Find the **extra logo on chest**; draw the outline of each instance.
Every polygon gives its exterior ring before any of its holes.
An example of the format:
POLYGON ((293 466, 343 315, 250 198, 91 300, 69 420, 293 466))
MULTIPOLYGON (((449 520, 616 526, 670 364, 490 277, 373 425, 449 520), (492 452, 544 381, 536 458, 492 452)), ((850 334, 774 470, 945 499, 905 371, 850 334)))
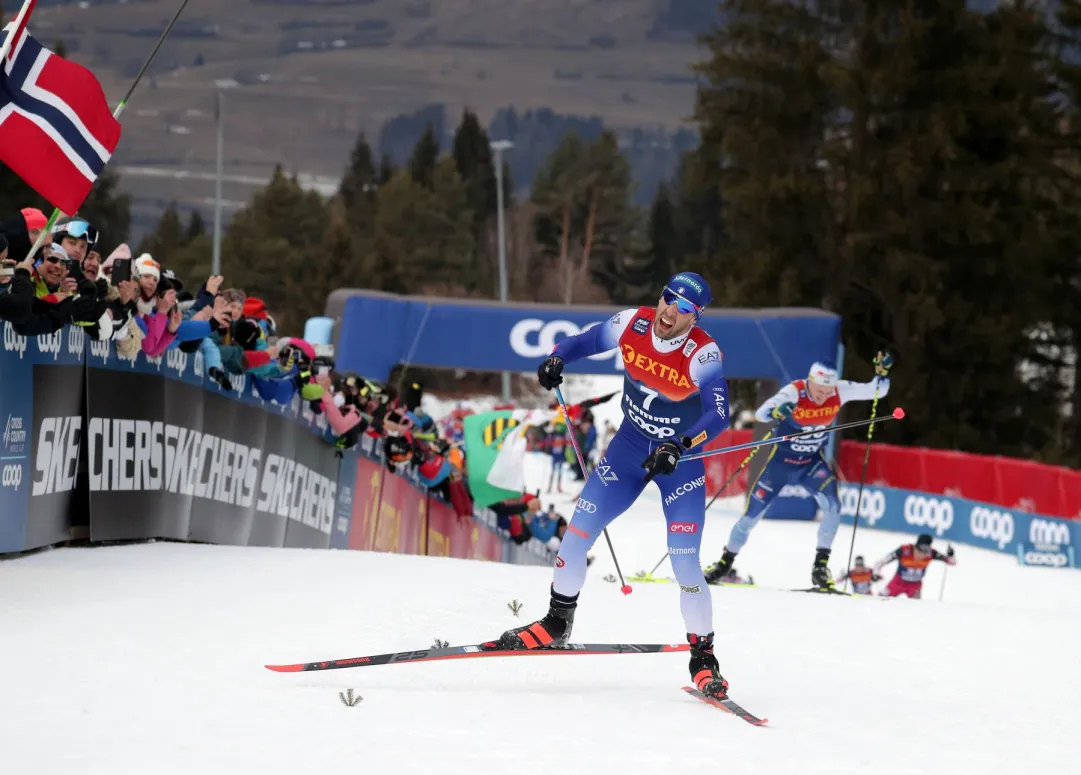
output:
POLYGON ((696 389, 684 371, 685 356, 679 350, 666 354, 650 354, 636 350, 633 345, 625 343, 620 346, 626 370, 630 376, 636 380, 657 388, 671 387, 688 391, 692 391, 696 389))
POLYGON ((831 401, 823 405, 817 405, 810 402, 804 404, 802 401, 794 410, 792 416, 795 421, 802 424, 811 423, 821 424, 822 423, 831 422, 839 412, 840 406, 839 402, 835 403, 831 401))

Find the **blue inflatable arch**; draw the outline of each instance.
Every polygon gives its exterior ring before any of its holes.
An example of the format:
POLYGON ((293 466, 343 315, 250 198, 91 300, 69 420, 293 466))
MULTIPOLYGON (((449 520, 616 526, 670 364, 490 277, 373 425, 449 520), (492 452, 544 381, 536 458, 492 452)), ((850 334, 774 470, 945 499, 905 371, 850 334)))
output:
MULTIPOLYGON (((325 314, 332 320, 337 369, 356 372, 372 379, 385 380, 396 365, 488 371, 532 372, 557 341, 605 320, 625 307, 611 306, 566 306, 407 296, 357 289, 338 289, 329 296, 325 314)), ((838 315, 813 308, 761 309, 722 309, 706 311, 699 324, 717 341, 723 351, 726 375, 731 379, 752 379, 783 383, 805 376, 813 361, 838 362, 842 319, 838 315)), ((624 365, 617 351, 567 366, 568 373, 620 374, 624 365)))

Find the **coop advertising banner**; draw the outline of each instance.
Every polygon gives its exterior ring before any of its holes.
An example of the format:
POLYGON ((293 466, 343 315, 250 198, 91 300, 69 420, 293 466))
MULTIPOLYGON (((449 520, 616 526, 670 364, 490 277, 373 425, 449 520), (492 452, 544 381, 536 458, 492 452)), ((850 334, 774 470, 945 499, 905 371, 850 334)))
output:
POLYGON ((1081 545, 1081 522, 1010 510, 967 499, 880 486, 865 486, 860 499, 858 485, 841 485, 840 491, 842 522, 852 524, 859 500, 860 526, 914 534, 929 533, 938 540, 971 545, 986 549, 1017 555, 1022 563, 1047 565, 1053 567, 1073 567, 1073 548, 1081 545))
POLYGON ((39 337, 25 337, 16 333, 10 322, 3 321, 0 355, 0 419, 4 420, 0 446, 0 553, 23 551, 67 540, 70 535, 69 511, 78 479, 78 440, 81 432, 82 394, 81 364, 86 344, 82 329, 70 329, 39 337))

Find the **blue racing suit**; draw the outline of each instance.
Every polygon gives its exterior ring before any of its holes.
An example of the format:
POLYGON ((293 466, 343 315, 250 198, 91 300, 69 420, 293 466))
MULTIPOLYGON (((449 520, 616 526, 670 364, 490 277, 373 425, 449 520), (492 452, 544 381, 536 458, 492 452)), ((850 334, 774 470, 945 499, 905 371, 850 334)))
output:
MULTIPOLYGON (((626 372, 622 402, 625 419, 584 487, 566 531, 555 564, 553 588, 559 595, 576 596, 585 582, 587 566, 586 555, 606 526, 630 507, 646 487, 644 461, 661 442, 687 436, 696 448, 729 427, 728 396, 721 351, 708 334, 696 327, 677 339, 662 340, 653 333, 654 308, 643 307, 624 311, 581 334, 561 340, 552 353, 569 362, 620 348, 626 372)), ((689 634, 706 635, 713 632, 711 600, 698 557, 705 517, 705 471, 701 459, 681 462, 672 474, 655 476, 663 501, 671 563, 680 588, 681 611, 689 634)))
POLYGON ((840 522, 840 507, 836 480, 823 451, 829 428, 834 422, 843 404, 853 400, 867 400, 888 395, 889 378, 876 377, 869 383, 856 383, 843 380, 838 383, 834 393, 821 404, 815 403, 810 397, 805 380, 797 380, 784 387, 756 410, 756 421, 769 422, 776 407, 789 403, 794 405, 792 415, 779 423, 774 430, 774 436, 784 436, 817 429, 819 433, 772 445, 766 463, 758 477, 748 486, 744 514, 733 527, 725 549, 734 554, 741 550, 753 529, 765 514, 770 505, 786 485, 803 486, 817 502, 823 514, 817 537, 817 549, 830 550, 840 522))

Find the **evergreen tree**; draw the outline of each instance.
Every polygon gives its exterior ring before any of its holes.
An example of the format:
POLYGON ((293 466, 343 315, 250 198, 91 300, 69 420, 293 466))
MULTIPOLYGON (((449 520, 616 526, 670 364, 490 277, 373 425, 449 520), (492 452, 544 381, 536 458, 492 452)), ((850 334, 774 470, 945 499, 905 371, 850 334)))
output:
POLYGON ((586 144, 576 134, 568 134, 538 173, 533 190, 533 202, 537 206, 536 237, 552 258, 559 287, 555 297, 567 304, 583 295, 591 300, 597 300, 599 289, 608 288, 599 295, 621 300, 628 295, 629 274, 626 259, 635 249, 634 232, 636 215, 630 208, 632 184, 628 162, 618 149, 618 141, 612 133, 604 131, 595 142, 586 144))
POLYGON ((378 174, 378 182, 380 186, 384 186, 391 181, 396 171, 396 168, 392 159, 389 155, 384 154, 381 158, 378 174))
POLYGON ((699 89, 695 113, 704 151, 688 159, 692 169, 684 169, 684 177, 705 177, 691 170, 715 157, 727 159, 719 184, 726 198, 732 241, 698 265, 722 305, 749 306, 805 304, 823 305, 830 278, 825 231, 830 223, 826 178, 819 163, 826 126, 835 106, 831 85, 824 80, 832 63, 825 42, 832 31, 807 4, 766 0, 729 0, 724 5, 725 23, 704 38, 711 58, 694 69, 710 84, 699 89))
POLYGON ((458 174, 465 186, 468 205, 472 213, 472 235, 475 246, 474 267, 470 273, 474 280, 472 290, 483 296, 495 298, 498 292, 498 281, 497 277, 498 261, 497 225, 495 221, 497 213, 497 184, 489 138, 475 114, 468 110, 464 112, 453 142, 452 155, 458 174))
POLYGON ((249 295, 262 298, 275 315, 283 330, 296 332, 303 321, 294 304, 292 290, 313 268, 313 264, 321 259, 319 250, 329 222, 329 213, 324 201, 317 193, 304 190, 294 177, 287 176, 277 166, 268 185, 254 196, 252 203, 238 212, 231 221, 222 241, 222 269, 227 285, 243 288, 249 295))
POLYGON ((187 234, 182 222, 175 202, 170 202, 163 212, 153 230, 142 239, 134 252, 135 256, 148 252, 163 267, 172 268, 171 260, 173 256, 187 241, 187 234))
MULTIPOLYGON (((1061 419, 1059 436, 1055 439, 1059 454, 1055 459, 1073 466, 1081 465, 1081 372, 1077 356, 1081 351, 1081 305, 1077 301, 1081 294, 1081 250, 1063 239, 1062 249, 1049 269, 1048 278, 1050 285, 1044 300, 1050 311, 1048 325, 1041 329, 1042 354, 1047 360, 1044 367, 1055 374, 1055 381, 1063 392, 1064 404, 1070 408, 1061 419), (1073 353, 1073 363, 1066 362, 1068 353, 1073 353)), ((1055 48, 1055 75, 1064 97, 1063 139, 1057 155, 1059 174, 1055 190, 1067 217, 1075 220, 1063 230, 1072 235, 1081 235, 1081 223, 1075 222, 1081 214, 1081 78, 1081 0, 1061 0, 1057 13, 1059 34, 1055 48)))
POLYGON ((409 163, 409 170, 413 181, 420 185, 430 188, 432 183, 441 148, 439 140, 432 126, 429 124, 414 147, 409 163))
POLYGON ((300 321, 324 314, 327 298, 335 289, 369 287, 368 279, 364 275, 358 262, 355 233, 348 218, 344 197, 338 197, 330 203, 329 223, 321 240, 317 258, 310 265, 307 271, 300 274, 292 296, 292 304, 300 321))
POLYGON ((453 141, 452 154, 458 174, 466 187, 469 206, 474 215, 474 233, 478 235, 488 220, 497 213, 497 189, 492 150, 487 132, 483 129, 475 113, 466 109, 453 141))
POLYGON ((725 212, 726 238, 711 258, 714 286, 722 303, 821 306, 844 315, 849 375, 868 378, 873 352, 889 347, 898 355, 890 399, 906 407, 909 419, 890 438, 985 452, 1029 455, 1047 446, 1057 410, 1051 385, 1022 375, 1022 368, 1039 354, 1031 333, 1048 316, 1041 298, 1046 267, 1063 240, 1077 240, 1064 229, 1063 206, 1049 190, 1057 129, 1046 76, 1047 29, 1040 14, 1023 2, 984 14, 968 10, 963 0, 925 4, 888 0, 810 4, 762 0, 728 0, 723 7, 728 23, 706 38, 711 58, 697 69, 708 83, 700 90, 696 110, 706 159, 723 159, 718 178, 725 212))
POLYGON ((191 292, 194 296, 210 276, 212 264, 212 236, 205 234, 200 234, 189 240, 182 246, 171 252, 167 268, 173 271, 177 277, 181 279, 184 284, 184 290, 191 292))
POLYGON ((0 220, 8 220, 25 207, 34 207, 40 209, 48 216, 53 209, 48 202, 28 185, 14 172, 4 165, 0 165, 0 220))
POLYGON ((659 293, 659 288, 674 272, 677 266, 683 266, 678 260, 682 257, 675 222, 675 211, 668 186, 662 183, 659 187, 650 210, 649 225, 649 247, 650 269, 653 278, 659 281, 653 291, 655 295, 659 293))
POLYGON ((380 181, 378 172, 375 167, 372 151, 363 132, 358 136, 347 167, 341 181, 338 193, 343 202, 346 221, 348 224, 356 214, 363 214, 370 222, 370 216, 374 216, 374 206, 380 181))
POLYGON ((673 186, 673 225, 675 232, 672 258, 673 266, 686 267, 703 274, 723 273, 723 267, 711 264, 711 259, 723 250, 725 235, 722 213, 722 198, 719 183, 721 176, 721 165, 713 158, 708 145, 682 155, 673 186))
POLYGON ((432 270, 443 274, 443 282, 449 285, 459 285, 468 293, 473 293, 481 283, 483 273, 476 259, 476 242, 470 223, 476 221, 471 206, 469 189, 458 173, 454 159, 448 157, 439 162, 435 170, 432 189, 441 212, 439 220, 433 224, 433 237, 437 240, 436 247, 443 266, 432 266, 432 270))
POLYGON ((197 238, 206 234, 206 229, 203 217, 199 210, 193 210, 190 214, 184 240, 185 245, 190 243, 197 238))
POLYGON ((465 295, 472 279, 468 274, 472 261, 473 243, 470 228, 471 213, 468 208, 465 189, 455 169, 453 159, 442 160, 433 171, 433 189, 428 189, 414 181, 409 172, 401 171, 381 190, 373 253, 365 263, 365 275, 372 278, 374 287, 397 293, 429 292, 442 294, 465 295))

